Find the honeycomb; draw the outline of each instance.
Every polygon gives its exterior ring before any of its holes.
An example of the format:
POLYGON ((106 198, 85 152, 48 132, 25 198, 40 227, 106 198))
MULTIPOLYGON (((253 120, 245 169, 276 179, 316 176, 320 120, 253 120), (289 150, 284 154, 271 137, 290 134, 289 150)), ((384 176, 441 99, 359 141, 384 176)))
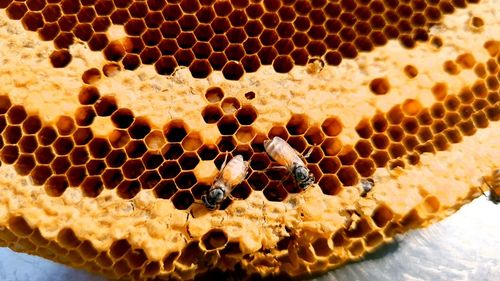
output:
POLYGON ((38 0, 16 1, 8 0, 0 2, 0 57, 5 58, 0 71, 0 185, 4 191, 0 198, 0 245, 101 274, 111 279, 152 280, 180 280, 224 278, 233 274, 251 279, 304 277, 355 261, 392 239, 393 235, 440 220, 481 193, 477 188, 483 175, 490 175, 500 162, 498 139, 500 135, 500 23, 495 15, 500 11, 494 0, 474 1, 363 1, 304 1, 224 1, 38 0), (311 151, 306 166, 316 177, 316 184, 305 191, 299 189, 291 176, 268 156, 262 143, 276 136, 283 138, 300 154, 311 151), (242 155, 249 164, 248 177, 234 188, 216 212, 205 209, 200 197, 207 192, 226 158, 242 155), (374 189, 361 199, 359 187, 363 178, 374 181, 374 189))

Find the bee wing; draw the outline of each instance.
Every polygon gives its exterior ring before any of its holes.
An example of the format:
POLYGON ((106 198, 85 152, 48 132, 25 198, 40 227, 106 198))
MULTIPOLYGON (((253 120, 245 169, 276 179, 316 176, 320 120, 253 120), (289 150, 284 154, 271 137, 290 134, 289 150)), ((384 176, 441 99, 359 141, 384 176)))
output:
POLYGON ((264 143, 265 148, 269 156, 281 165, 285 166, 290 169, 293 165, 293 163, 304 163, 300 157, 298 152, 293 148, 285 141, 279 137, 274 137, 271 141, 267 140, 264 143))
POLYGON ((237 185, 243 181, 247 173, 248 166, 248 162, 243 160, 243 158, 241 155, 237 155, 230 160, 222 171, 220 179, 229 187, 233 187, 237 185))

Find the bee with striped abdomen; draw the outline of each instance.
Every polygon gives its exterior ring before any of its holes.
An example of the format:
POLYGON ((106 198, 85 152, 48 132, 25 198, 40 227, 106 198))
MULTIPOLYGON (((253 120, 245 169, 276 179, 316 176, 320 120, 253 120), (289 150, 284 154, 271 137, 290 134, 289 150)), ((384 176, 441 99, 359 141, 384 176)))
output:
POLYGON ((290 173, 292 174, 294 179, 299 187, 304 190, 306 189, 315 182, 315 177, 306 166, 305 162, 300 154, 285 141, 281 137, 276 136, 272 140, 268 140, 264 141, 264 147, 269 156, 281 165, 287 168, 290 173))
POLYGON ((244 161, 243 156, 237 155, 230 160, 226 164, 227 158, 227 153, 226 158, 223 163, 219 172, 208 192, 201 197, 202 201, 207 208, 213 210, 217 208, 224 199, 231 196, 230 194, 234 187, 241 183, 246 177, 249 164, 248 161, 244 161))

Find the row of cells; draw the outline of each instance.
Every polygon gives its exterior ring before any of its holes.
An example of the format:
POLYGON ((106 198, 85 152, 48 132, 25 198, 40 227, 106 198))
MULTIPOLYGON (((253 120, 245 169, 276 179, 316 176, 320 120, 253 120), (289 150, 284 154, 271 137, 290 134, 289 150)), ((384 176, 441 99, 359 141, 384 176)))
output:
POLYGON ((38 32, 40 39, 53 42, 58 50, 54 55, 63 54, 65 59, 52 62, 56 67, 64 67, 70 60, 68 49, 77 39, 86 42, 92 51, 103 51, 105 59, 122 63, 125 69, 134 70, 142 64, 154 65, 159 74, 170 75, 180 67, 188 67, 194 78, 205 78, 213 71, 221 71, 226 79, 237 80, 246 72, 255 72, 263 65, 272 65, 275 71, 281 73, 289 72, 295 65, 305 65, 312 59, 320 58, 328 64, 337 65, 345 58, 354 58, 361 52, 371 51, 374 47, 384 45, 391 39, 399 39, 405 47, 412 48, 417 41, 428 41, 428 26, 437 23, 443 15, 452 13, 458 8, 465 8, 468 3, 475 3, 479 0, 424 1, 416 0, 403 2, 395 0, 344 0, 333 2, 322 0, 308 1, 304 0, 292 1, 267 0, 261 1, 226 1, 204 0, 159 1, 103 0, 73 0, 51 1, 40 0, 18 1, 7 0, 2 2, 0 8, 5 8, 9 19, 21 20, 25 29, 38 32), (122 25, 127 35, 124 39, 110 41, 107 32, 111 25, 122 25))
MULTIPOLYGON (((203 144, 199 134, 191 131, 181 120, 175 120, 166 125, 163 131, 151 130, 146 119, 126 115, 122 118, 119 108, 111 116, 117 127, 108 139, 94 137, 88 127, 76 125, 70 117, 60 117, 55 128, 43 125, 38 116, 29 116, 21 105, 11 105, 7 96, 2 96, 0 100, 2 131, 0 158, 4 163, 13 164, 19 175, 29 175, 35 185, 45 185, 48 195, 60 196, 68 186, 80 186, 86 196, 96 197, 105 188, 117 188, 118 195, 123 198, 132 198, 142 189, 154 188, 155 194, 161 198, 171 198, 177 208, 186 209, 210 187, 198 182, 193 171, 200 161, 214 161, 219 169, 227 152, 240 155, 250 162, 250 177, 234 190, 235 197, 245 198, 254 190, 263 190, 265 196, 272 201, 283 201, 289 193, 300 192, 294 181, 280 170, 268 169, 273 165, 263 146, 264 140, 277 136, 284 139, 301 154, 311 146, 313 151, 308 159, 308 167, 318 179, 318 183, 324 194, 335 195, 345 186, 356 185, 360 177, 368 177, 372 175, 376 167, 384 167, 392 159, 398 159, 409 153, 420 153, 446 149, 450 143, 460 142, 463 135, 473 135, 478 128, 486 128, 490 122, 499 120, 498 92, 487 92, 486 87, 474 86, 463 90, 457 95, 447 95, 429 108, 423 108, 416 100, 408 100, 401 105, 395 106, 385 114, 380 113, 359 123, 356 130, 361 139, 354 146, 343 145, 337 137, 343 127, 337 118, 328 118, 319 126, 309 125, 304 115, 294 115, 286 125, 272 127, 266 135, 255 132, 251 126, 241 124, 241 120, 248 120, 249 116, 242 118, 237 116, 218 123, 221 136, 215 145, 203 144)), ((442 96, 443 87, 438 84, 432 89, 436 96, 442 96)))
MULTIPOLYGON (((216 123, 221 136, 215 144, 204 144, 198 132, 190 131, 182 120, 173 120, 162 130, 152 130, 146 118, 134 116, 131 110, 117 107, 114 97, 101 95, 95 86, 84 86, 78 96, 81 106, 76 112, 75 119, 65 116, 60 117, 54 127, 42 124, 38 116, 28 115, 23 106, 12 104, 7 96, 1 96, 0 105, 2 140, 1 160, 8 164, 13 164, 20 175, 29 175, 36 185, 45 185, 48 194, 59 196, 69 186, 81 186, 86 196, 97 196, 104 188, 115 189, 121 198, 132 198, 142 189, 154 188, 156 195, 162 198, 171 198, 179 209, 186 209, 210 187, 205 184, 198 183, 194 170, 200 161, 214 161, 219 169, 226 153, 240 154, 250 162, 251 171, 247 180, 235 189, 235 197, 246 198, 252 190, 263 190, 268 199, 276 201, 284 200, 288 193, 299 192, 292 179, 278 170, 271 169, 271 161, 263 149, 264 140, 277 136, 283 138, 300 153, 312 147, 312 153, 308 160, 308 167, 318 179, 318 184, 325 194, 337 194, 343 186, 355 185, 361 177, 369 177, 376 167, 383 167, 392 159, 397 159, 409 153, 420 153, 446 149, 450 143, 460 142, 463 135, 471 135, 479 128, 486 128, 490 121, 498 121, 498 49, 487 43, 485 47, 492 57, 486 64, 476 63, 470 54, 462 54, 453 62, 461 67, 473 69, 479 79, 469 87, 465 87, 456 95, 449 95, 445 83, 436 83, 432 91, 438 102, 428 108, 424 108, 415 100, 408 100, 394 107, 385 114, 380 113, 359 123, 355 130, 362 139, 353 146, 343 144, 336 138, 343 128, 338 118, 329 117, 320 125, 309 125, 306 115, 294 115, 285 126, 275 126, 266 134, 257 133, 252 126, 258 115, 254 107, 231 97, 225 97, 221 88, 209 88, 205 95, 208 105, 200 112, 207 123, 216 123), (109 116, 116 128, 108 138, 95 138, 89 127, 96 116, 109 116)), ((251 92, 244 95, 249 101, 255 97, 255 93, 251 92)), ((393 161, 390 165, 405 165, 400 161, 393 161)))

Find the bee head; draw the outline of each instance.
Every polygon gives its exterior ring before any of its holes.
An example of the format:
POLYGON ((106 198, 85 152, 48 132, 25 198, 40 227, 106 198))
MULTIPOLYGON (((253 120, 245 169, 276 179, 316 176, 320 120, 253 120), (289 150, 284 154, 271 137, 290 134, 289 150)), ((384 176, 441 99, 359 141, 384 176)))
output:
POLYGON ((309 171, 309 169, 302 165, 298 165, 294 163, 292 172, 298 184, 301 189, 305 189, 309 186, 314 183, 315 179, 314 175, 309 171))
POLYGON ((210 209, 215 209, 219 203, 223 201, 225 193, 222 187, 214 184, 214 188, 210 189, 207 193, 207 194, 202 196, 202 200, 206 207, 210 209))

